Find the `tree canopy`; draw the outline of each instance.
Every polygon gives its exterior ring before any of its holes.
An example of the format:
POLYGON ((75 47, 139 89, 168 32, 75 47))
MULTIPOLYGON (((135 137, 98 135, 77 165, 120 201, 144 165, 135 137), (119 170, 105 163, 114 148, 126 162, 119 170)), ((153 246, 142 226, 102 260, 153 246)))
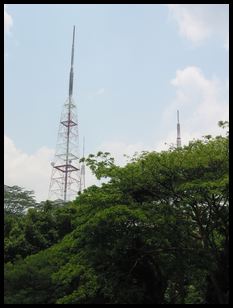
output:
MULTIPOLYGON (((117 166, 109 153, 100 152, 87 158, 86 163, 98 179, 108 178, 109 182, 101 185, 89 187, 71 203, 59 206, 48 201, 28 210, 20 220, 16 214, 12 219, 7 212, 5 242, 5 304, 12 304, 228 304, 228 270, 229 264, 228 255, 229 237, 228 214, 229 210, 228 177, 228 136, 206 136, 201 140, 196 140, 181 148, 171 148, 167 151, 157 152, 144 152, 136 156, 124 167, 117 166)), ((224 121, 220 126, 227 126, 224 121)))

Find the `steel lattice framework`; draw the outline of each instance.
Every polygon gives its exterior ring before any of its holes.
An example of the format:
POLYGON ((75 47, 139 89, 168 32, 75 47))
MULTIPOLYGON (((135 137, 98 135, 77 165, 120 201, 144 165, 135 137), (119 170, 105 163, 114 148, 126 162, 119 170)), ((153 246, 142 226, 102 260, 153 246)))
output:
POLYGON ((64 105, 63 108, 60 120, 57 143, 54 160, 51 164, 53 168, 52 171, 49 192, 49 199, 60 199, 66 202, 74 199, 81 188, 81 178, 79 160, 79 145, 78 124, 77 109, 73 99, 73 74, 74 52, 75 30, 75 26, 73 29, 73 38, 71 58, 71 65, 69 83, 69 96, 64 105))

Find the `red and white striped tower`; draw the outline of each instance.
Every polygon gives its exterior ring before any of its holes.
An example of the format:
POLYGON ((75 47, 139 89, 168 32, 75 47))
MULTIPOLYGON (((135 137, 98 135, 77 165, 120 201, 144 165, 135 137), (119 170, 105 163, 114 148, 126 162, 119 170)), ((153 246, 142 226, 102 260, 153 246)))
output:
POLYGON ((52 200, 59 199, 65 202, 73 200, 77 195, 80 189, 80 177, 79 154, 79 143, 78 126, 77 109, 73 99, 73 80, 74 72, 73 74, 74 54, 75 30, 75 25, 73 31, 73 37, 71 57, 71 66, 69 80, 69 96, 64 105, 63 108, 60 121, 56 148, 54 160, 51 164, 52 166, 52 171, 49 192, 49 199, 52 200))

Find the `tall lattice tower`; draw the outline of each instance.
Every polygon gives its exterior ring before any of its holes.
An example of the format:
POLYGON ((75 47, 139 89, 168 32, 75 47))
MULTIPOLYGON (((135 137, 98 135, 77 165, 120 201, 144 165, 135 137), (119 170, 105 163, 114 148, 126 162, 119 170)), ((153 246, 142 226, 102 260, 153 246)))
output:
POLYGON ((76 106, 73 99, 73 81, 74 73, 73 71, 74 57, 75 27, 74 25, 73 32, 73 36, 71 56, 71 65, 69 79, 69 95, 63 107, 59 127, 56 150, 54 160, 51 164, 52 166, 52 171, 49 192, 49 200, 60 199, 64 201, 64 202, 73 200, 77 195, 80 189, 80 182, 79 149, 78 123, 76 106))
POLYGON ((179 115, 179 110, 177 110, 177 148, 180 148, 181 146, 181 141, 180 130, 179 115))

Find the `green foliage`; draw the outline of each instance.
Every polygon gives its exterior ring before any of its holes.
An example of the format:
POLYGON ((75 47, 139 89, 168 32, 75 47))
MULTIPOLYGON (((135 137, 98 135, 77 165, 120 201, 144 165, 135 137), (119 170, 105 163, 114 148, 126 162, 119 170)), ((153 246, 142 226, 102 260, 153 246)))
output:
POLYGON ((109 177, 113 175, 119 168, 114 164, 114 158, 111 157, 109 152, 98 152, 95 157, 93 154, 90 154, 86 160, 85 159, 86 163, 97 178, 98 179, 102 178, 103 177, 109 177))
POLYGON ((53 245, 63 238, 64 236, 72 231, 72 225, 73 217, 76 212, 76 208, 70 205, 66 206, 62 206, 54 202, 47 201, 40 204, 35 208, 30 208, 23 216, 17 217, 19 215, 5 214, 4 229, 4 256, 6 262, 11 261, 11 262, 21 257, 25 257, 31 254, 34 254, 53 245))
POLYGON ((10 186, 4 185, 4 212, 7 214, 22 215, 28 208, 37 206, 36 205, 36 204, 33 191, 27 191, 17 186, 10 186))
POLYGON ((98 152, 96 156, 90 154, 86 162, 98 178, 109 177, 109 182, 99 187, 93 186, 88 188, 70 205, 59 206, 48 202, 28 211, 22 218, 7 216, 5 228, 8 251, 8 262, 5 267, 5 303, 61 304, 228 304, 228 236, 229 232, 228 219, 229 204, 228 185, 228 137, 219 136, 215 138, 208 136, 200 140, 192 141, 187 147, 161 152, 144 152, 136 156, 124 167, 116 166, 109 153, 98 152))
POLYGON ((51 282, 51 277, 54 267, 50 266, 50 261, 48 258, 48 252, 41 252, 37 255, 34 255, 29 257, 24 260, 19 260, 16 266, 11 263, 7 263, 5 266, 5 304, 42 304, 46 303, 49 304, 54 302, 53 293, 53 286, 51 282))

